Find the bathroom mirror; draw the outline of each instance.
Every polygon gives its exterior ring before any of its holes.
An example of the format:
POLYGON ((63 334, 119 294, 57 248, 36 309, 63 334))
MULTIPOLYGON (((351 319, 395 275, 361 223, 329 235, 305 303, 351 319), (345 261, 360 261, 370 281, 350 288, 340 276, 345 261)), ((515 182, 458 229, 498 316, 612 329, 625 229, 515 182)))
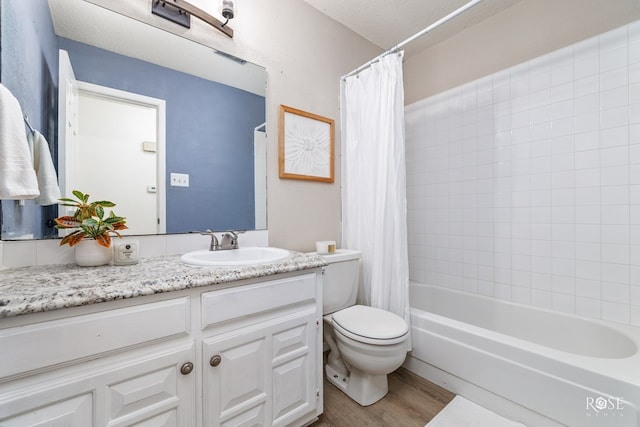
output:
MULTIPOLYGON (((128 218, 131 234, 181 233, 205 230, 249 230, 266 228, 266 150, 265 117, 266 69, 238 58, 222 55, 211 48, 83 0, 0 0, 1 34, 0 80, 18 99, 31 126, 41 132, 49 142, 64 196, 68 197, 74 189, 91 194, 93 200, 110 200, 116 203, 115 213, 128 218)), ((67 212, 56 206, 41 207, 30 201, 2 200, 2 240, 58 238, 52 219, 67 212)))

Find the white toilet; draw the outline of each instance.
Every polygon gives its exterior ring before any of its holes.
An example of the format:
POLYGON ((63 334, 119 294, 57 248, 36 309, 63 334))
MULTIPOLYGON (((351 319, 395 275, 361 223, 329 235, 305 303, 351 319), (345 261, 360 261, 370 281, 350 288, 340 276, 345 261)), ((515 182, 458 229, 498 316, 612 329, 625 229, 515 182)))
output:
POLYGON ((383 398, 388 392, 387 375, 400 367, 405 359, 408 348, 409 328, 405 321, 394 313, 379 309, 355 304, 358 291, 358 283, 360 264, 360 252, 351 250, 341 249, 330 255, 322 255, 328 264, 325 270, 323 289, 324 337, 330 349, 326 371, 328 380, 361 405, 368 406, 383 398))

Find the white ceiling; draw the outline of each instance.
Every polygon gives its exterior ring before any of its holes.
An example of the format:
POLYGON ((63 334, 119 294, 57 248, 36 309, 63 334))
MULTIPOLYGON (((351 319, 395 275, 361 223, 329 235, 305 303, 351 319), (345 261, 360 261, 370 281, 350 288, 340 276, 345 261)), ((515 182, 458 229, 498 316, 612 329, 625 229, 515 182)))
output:
MULTIPOLYGON (((308 4, 345 26, 369 41, 385 50, 389 49, 470 1, 468 0, 303 0, 308 4)), ((464 13, 407 46, 405 56, 409 56, 451 37, 467 28, 488 18, 517 3, 522 0, 484 0, 464 13)))

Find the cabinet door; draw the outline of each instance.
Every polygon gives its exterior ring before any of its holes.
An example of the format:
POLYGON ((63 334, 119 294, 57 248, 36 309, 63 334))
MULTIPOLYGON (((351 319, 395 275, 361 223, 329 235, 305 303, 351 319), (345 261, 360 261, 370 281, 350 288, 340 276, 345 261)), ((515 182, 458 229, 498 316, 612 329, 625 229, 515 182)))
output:
POLYGON ((203 394, 204 398, 204 426, 267 426, 267 400, 269 389, 269 381, 268 377, 270 366, 268 355, 268 338, 265 330, 258 328, 248 328, 236 333, 231 333, 205 340, 203 344, 204 362, 203 394))
POLYGON ((129 363, 105 375, 103 383, 104 403, 106 423, 107 427, 144 426, 188 426, 195 425, 195 380, 198 371, 188 371, 186 364, 195 362, 195 352, 192 344, 180 350, 171 350, 164 353, 153 353, 148 357, 142 358, 136 363, 129 363), (183 365, 186 370, 182 371, 183 365))
POLYGON ((317 350, 316 338, 321 331, 317 319, 316 313, 312 312, 284 322, 272 334, 272 358, 271 362, 272 384, 272 426, 285 426, 311 412, 315 411, 318 403, 320 390, 316 382, 317 370, 321 369, 320 354, 317 350))
POLYGON ((13 427, 31 426, 72 427, 106 426, 113 427, 136 426, 194 426, 195 402, 195 372, 184 376, 180 371, 183 364, 194 360, 193 344, 150 352, 142 349, 113 358, 82 365, 82 372, 74 366, 4 384, 0 389, 0 426, 13 427))
POLYGON ((316 339, 318 332, 315 306, 302 311, 204 340, 203 349, 206 366, 203 381, 204 407, 204 425, 208 427, 219 426, 260 426, 285 425, 315 410, 317 398, 316 369, 321 369, 317 362, 316 339))

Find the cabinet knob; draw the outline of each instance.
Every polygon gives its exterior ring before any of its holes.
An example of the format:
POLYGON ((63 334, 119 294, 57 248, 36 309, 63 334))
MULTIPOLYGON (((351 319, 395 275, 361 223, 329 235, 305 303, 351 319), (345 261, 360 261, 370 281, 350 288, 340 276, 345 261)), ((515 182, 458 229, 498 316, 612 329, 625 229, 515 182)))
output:
POLYGON ((214 355, 210 360, 210 365, 214 367, 218 366, 221 362, 221 356, 219 355, 214 355))
POLYGON ((187 362, 183 364, 180 369, 181 374, 186 375, 190 374, 192 372, 193 368, 193 364, 191 362, 187 362))

